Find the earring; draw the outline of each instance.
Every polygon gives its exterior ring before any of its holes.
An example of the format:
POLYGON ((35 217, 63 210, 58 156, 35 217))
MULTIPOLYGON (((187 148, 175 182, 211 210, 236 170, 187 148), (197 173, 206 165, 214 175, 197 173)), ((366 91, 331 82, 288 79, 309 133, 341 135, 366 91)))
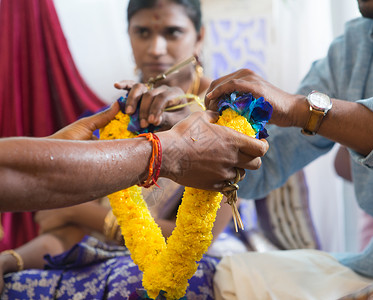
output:
POLYGON ((198 77, 201 78, 203 75, 204 70, 201 64, 199 63, 198 62, 195 66, 195 70, 198 77))
POLYGON ((204 71, 201 60, 200 61, 200 56, 197 54, 195 54, 194 57, 196 58, 195 67, 195 71, 197 75, 197 76, 201 78, 203 75, 203 71, 204 71))
POLYGON ((141 72, 140 68, 137 67, 139 66, 135 66, 134 70, 134 74, 136 77, 140 77, 141 76, 141 72))

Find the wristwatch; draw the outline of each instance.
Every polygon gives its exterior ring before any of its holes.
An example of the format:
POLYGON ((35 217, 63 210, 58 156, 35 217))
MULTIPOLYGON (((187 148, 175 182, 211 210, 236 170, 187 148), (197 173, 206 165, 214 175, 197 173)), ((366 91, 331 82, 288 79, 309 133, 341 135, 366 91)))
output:
POLYGON ((308 120, 305 126, 301 131, 304 135, 315 135, 317 132, 323 120, 327 113, 332 107, 332 102, 329 96, 323 93, 316 91, 312 91, 306 98, 310 106, 309 109, 310 112, 308 120))

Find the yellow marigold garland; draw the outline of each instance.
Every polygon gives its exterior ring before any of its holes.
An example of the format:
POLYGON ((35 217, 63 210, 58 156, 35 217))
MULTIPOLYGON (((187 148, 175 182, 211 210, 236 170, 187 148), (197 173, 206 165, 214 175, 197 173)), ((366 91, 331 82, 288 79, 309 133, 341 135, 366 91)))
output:
MULTIPOLYGON (((158 225, 154 221, 141 194, 141 187, 134 186, 110 195, 109 197, 113 212, 117 219, 122 231, 126 246, 130 250, 132 259, 143 273, 143 285, 149 296, 154 299, 159 295, 160 291, 165 291, 167 299, 178 299, 184 296, 188 285, 188 281, 197 270, 197 262, 207 250, 212 240, 212 229, 220 203, 223 197, 221 193, 186 187, 181 204, 178 211, 175 229, 169 238, 167 244, 158 225)), ((119 112, 114 120, 109 123, 100 133, 100 139, 116 139, 131 138, 137 136, 126 129, 130 120, 129 116, 119 112)), ((255 132, 247 120, 231 109, 225 109, 218 121, 217 124, 232 128, 253 137, 255 136, 255 132)))

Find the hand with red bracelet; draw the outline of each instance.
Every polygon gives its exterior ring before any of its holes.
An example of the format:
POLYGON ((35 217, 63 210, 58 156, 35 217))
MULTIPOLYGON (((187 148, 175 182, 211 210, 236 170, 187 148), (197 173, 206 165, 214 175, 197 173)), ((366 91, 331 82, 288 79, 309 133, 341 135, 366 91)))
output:
POLYGON ((266 140, 260 140, 249 137, 234 130, 220 125, 212 124, 217 121, 219 114, 211 111, 194 113, 184 120, 179 122, 170 131, 160 132, 157 134, 161 142, 163 150, 163 156, 160 176, 169 178, 185 186, 189 186, 207 190, 216 190, 221 191, 226 184, 226 181, 236 177, 236 167, 240 170, 241 179, 245 173, 244 169, 257 170, 261 164, 261 158, 267 151, 269 146, 266 140))
MULTIPOLYGON (((60 131, 56 137, 60 139, 44 138, 0 138, 0 177, 9 179, 0 183, 2 198, 0 207, 3 211, 48 209, 77 204, 98 198, 121 189, 143 182, 148 176, 148 168, 152 147, 143 138, 111 141, 66 141, 59 138, 90 138, 94 129, 107 122, 119 109, 118 104, 114 104, 106 113, 95 115, 72 124, 66 132, 60 131), (99 181, 96 174, 101 174, 99 181)), ((169 178, 183 185, 209 190, 221 190, 228 180, 236 177, 236 168, 240 168, 242 176, 245 169, 258 169, 261 164, 261 158, 268 149, 268 142, 250 138, 231 129, 211 123, 217 121, 218 113, 208 112, 197 112, 177 124, 170 130, 157 133, 163 152, 159 176, 169 178)))

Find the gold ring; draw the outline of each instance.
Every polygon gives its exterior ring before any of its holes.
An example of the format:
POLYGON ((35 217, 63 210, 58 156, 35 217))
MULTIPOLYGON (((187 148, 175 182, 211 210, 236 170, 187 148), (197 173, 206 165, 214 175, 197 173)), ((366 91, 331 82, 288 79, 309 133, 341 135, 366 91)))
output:
POLYGON ((240 173, 238 168, 235 168, 236 172, 236 176, 234 180, 234 183, 237 184, 241 179, 240 173))
POLYGON ((235 183, 231 183, 230 181, 226 181, 226 186, 222 188, 222 192, 229 192, 234 191, 239 189, 239 186, 235 183))
POLYGON ((236 176, 233 181, 233 183, 230 181, 226 181, 226 186, 221 190, 224 192, 234 191, 239 189, 239 187, 237 183, 239 182, 241 178, 240 173, 238 169, 239 168, 235 168, 236 172, 236 176))

